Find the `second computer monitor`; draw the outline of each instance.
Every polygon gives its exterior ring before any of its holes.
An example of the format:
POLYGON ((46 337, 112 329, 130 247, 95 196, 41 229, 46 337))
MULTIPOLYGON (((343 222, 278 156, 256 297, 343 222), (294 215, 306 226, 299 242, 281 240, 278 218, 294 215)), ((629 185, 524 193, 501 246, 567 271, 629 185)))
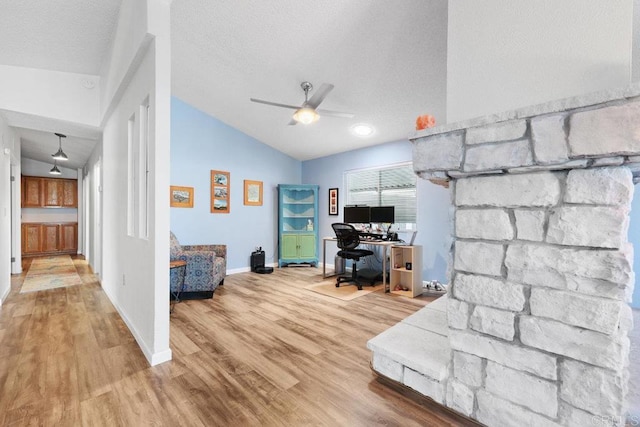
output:
POLYGON ((370 223, 370 207, 366 206, 345 206, 343 212, 343 219, 345 223, 356 224, 365 224, 370 223))
POLYGON ((393 224, 395 221, 395 206, 381 206, 377 207, 370 207, 370 223, 388 223, 393 224))

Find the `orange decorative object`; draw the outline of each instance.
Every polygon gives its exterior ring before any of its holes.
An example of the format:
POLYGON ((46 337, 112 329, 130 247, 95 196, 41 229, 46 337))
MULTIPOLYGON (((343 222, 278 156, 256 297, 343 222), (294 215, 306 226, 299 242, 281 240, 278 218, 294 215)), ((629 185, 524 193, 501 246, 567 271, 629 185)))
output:
POLYGON ((416 130, 422 130, 428 128, 434 127, 436 124, 435 118, 433 116, 429 115, 422 115, 417 117, 416 122, 416 130))

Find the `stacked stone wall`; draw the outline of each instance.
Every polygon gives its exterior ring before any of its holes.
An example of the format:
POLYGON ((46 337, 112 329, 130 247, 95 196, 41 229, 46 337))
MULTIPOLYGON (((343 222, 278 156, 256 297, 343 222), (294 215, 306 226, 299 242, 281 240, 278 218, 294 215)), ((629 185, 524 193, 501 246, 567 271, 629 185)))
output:
POLYGON ((606 168, 460 178, 451 187, 455 204, 455 236, 451 293, 449 297, 449 335, 453 358, 453 374, 448 384, 447 405, 488 425, 579 425, 580 418, 612 419, 624 413, 629 344, 630 310, 626 303, 633 288, 632 251, 627 239, 628 216, 633 192, 632 174, 627 168, 606 168), (593 186, 604 186, 612 190, 595 198, 587 189, 593 186))
POLYGON ((490 426, 555 426, 624 425, 625 403, 628 379, 629 331, 632 327, 630 301, 634 286, 633 249, 627 239, 630 206, 640 159, 640 86, 618 99, 607 99, 597 104, 564 103, 573 107, 558 111, 555 106, 530 116, 516 112, 503 121, 422 134, 414 140, 414 168, 418 175, 436 182, 449 181, 454 209, 452 259, 448 308, 449 343, 452 351, 445 405, 490 426))

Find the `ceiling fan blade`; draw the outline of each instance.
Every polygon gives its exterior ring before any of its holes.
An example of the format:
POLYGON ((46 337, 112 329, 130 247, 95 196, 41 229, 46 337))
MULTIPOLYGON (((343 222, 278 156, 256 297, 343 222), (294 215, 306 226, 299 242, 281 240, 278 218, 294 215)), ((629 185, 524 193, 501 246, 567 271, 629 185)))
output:
POLYGON ((324 99, 331 91, 334 87, 334 84, 329 84, 323 83, 317 92, 315 92, 311 98, 306 102, 306 106, 316 109, 324 99))
POLYGON ((330 110, 321 109, 317 109, 318 114, 331 117, 352 118, 354 117, 354 114, 350 113, 341 112, 330 110))
POLYGON ((263 100, 252 98, 250 98, 250 101, 278 107, 294 109, 298 110, 301 107, 297 106, 296 106, 278 103, 263 100))

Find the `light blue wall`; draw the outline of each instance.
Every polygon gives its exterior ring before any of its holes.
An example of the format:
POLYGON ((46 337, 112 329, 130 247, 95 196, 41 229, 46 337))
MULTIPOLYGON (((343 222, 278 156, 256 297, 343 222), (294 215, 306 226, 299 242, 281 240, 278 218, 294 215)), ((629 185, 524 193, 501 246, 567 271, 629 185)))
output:
MULTIPOLYGON (((355 150, 308 161, 302 163, 302 183, 320 185, 319 218, 319 237, 335 236, 330 223, 342 221, 342 209, 345 201, 344 184, 344 172, 348 170, 367 168, 405 162, 412 160, 412 148, 409 140, 404 140, 355 150), (328 188, 339 188, 339 216, 328 216, 328 188)), ((418 209, 418 232, 415 244, 423 246, 423 281, 436 279, 444 283, 447 282, 446 274, 448 254, 451 243, 450 233, 449 208, 450 204, 449 190, 418 178, 417 187, 418 209)), ((334 264, 335 245, 328 244, 327 249, 327 264, 334 264)))
MULTIPOLYGON (((228 270, 247 269, 250 255, 256 246, 262 246, 266 253, 267 263, 277 262, 277 183, 306 183, 320 185, 319 210, 319 237, 334 236, 331 223, 341 221, 344 202, 343 180, 345 171, 412 161, 412 150, 409 141, 397 141, 303 162, 294 159, 229 126, 174 97, 172 101, 171 146, 171 185, 195 187, 195 208, 171 208, 171 228, 182 244, 228 244, 228 270), (231 175, 231 208, 229 214, 210 214, 210 173, 211 169, 229 171, 231 175), (264 203, 259 207, 243 205, 243 179, 264 181, 264 203), (339 188, 340 216, 328 216, 328 188, 339 188)), ((448 190, 418 178, 418 232, 415 244, 423 245, 423 280, 436 279, 446 284, 447 259, 451 243, 450 234, 450 203, 448 190)), ((634 265, 640 266, 640 222, 633 217, 640 217, 640 197, 633 197, 629 239, 635 246, 634 265)), ((636 285, 631 306, 640 309, 640 286, 636 285)), ((333 264, 336 246, 328 245, 327 264, 333 264)))
MULTIPOLYGON (((634 246, 634 271, 637 271, 638 267, 640 267, 640 194, 636 191, 631 204, 630 223, 628 235, 629 240, 634 246)), ((631 306, 640 310, 640 285, 636 282, 631 306)), ((640 279, 640 274, 636 272, 636 279, 640 279)))
POLYGON ((194 208, 171 208, 171 229, 182 244, 226 244, 228 252, 227 270, 247 268, 250 264, 250 253, 259 245, 265 250, 267 263, 272 263, 277 252, 277 184, 298 184, 301 180, 301 162, 290 157, 231 127, 173 96, 171 110, 171 185, 194 187, 194 208), (210 214, 210 170, 230 171, 230 214, 210 214), (243 206, 244 179, 263 181, 263 206, 243 206))

